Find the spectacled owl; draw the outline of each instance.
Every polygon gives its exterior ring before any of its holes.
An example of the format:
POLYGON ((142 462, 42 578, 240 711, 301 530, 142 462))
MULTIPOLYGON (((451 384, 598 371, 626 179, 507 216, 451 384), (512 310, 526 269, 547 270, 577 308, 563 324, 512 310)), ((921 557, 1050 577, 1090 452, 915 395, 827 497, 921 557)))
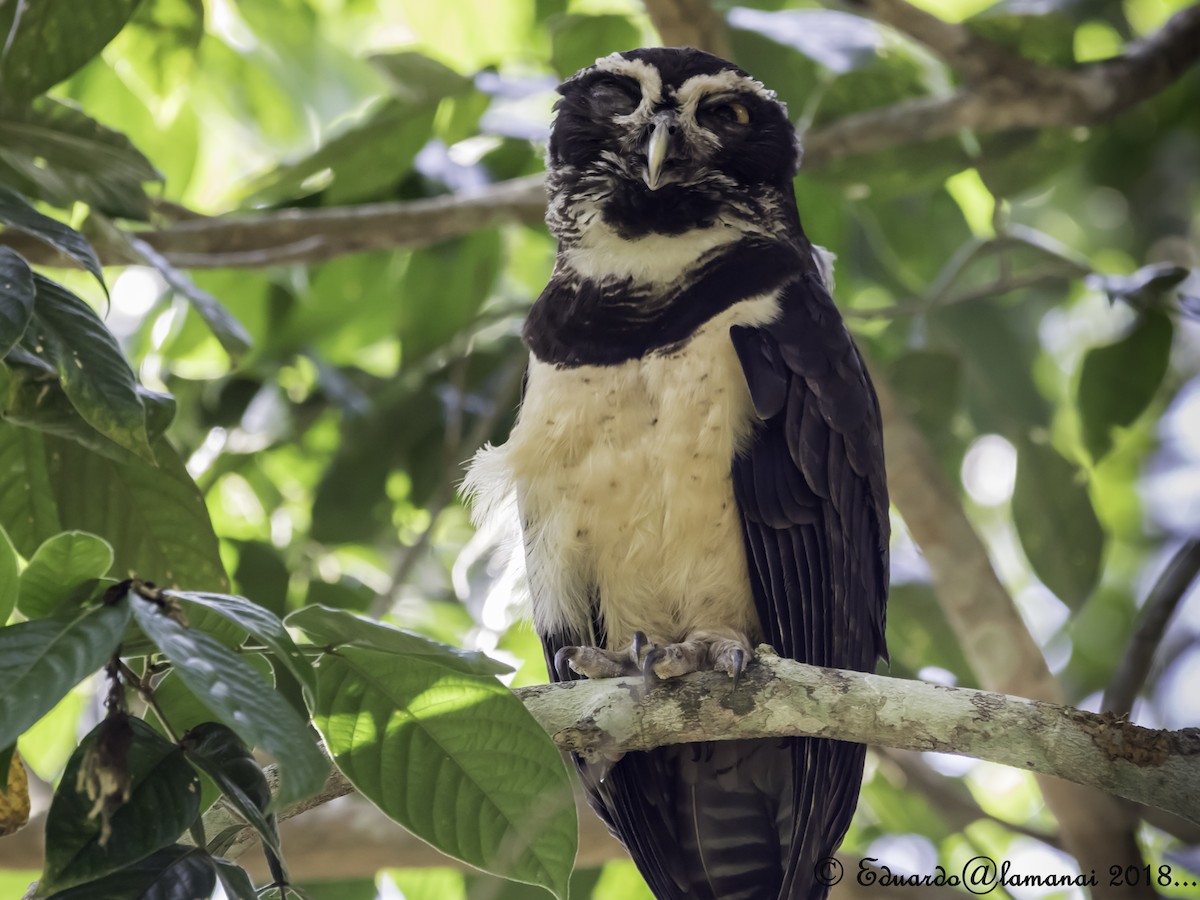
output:
MULTIPOLYGON (((884 655, 889 526, 879 409, 862 359, 831 298, 829 271, 801 228, 793 186, 800 156, 795 129, 774 93, 730 62, 694 49, 653 48, 611 54, 562 83, 548 149, 548 224, 559 245, 553 275, 529 313, 523 334, 531 355, 519 417, 506 444, 479 452, 466 481, 479 509, 516 494, 534 622, 554 681, 638 674, 653 683, 712 668, 738 679, 760 641, 803 663, 869 672, 884 655)), ((857 804, 866 747, 853 743, 799 738, 683 744, 627 754, 613 764, 575 760, 593 808, 626 847, 654 894, 662 900, 816 900, 829 894, 813 870, 840 845, 857 804)))

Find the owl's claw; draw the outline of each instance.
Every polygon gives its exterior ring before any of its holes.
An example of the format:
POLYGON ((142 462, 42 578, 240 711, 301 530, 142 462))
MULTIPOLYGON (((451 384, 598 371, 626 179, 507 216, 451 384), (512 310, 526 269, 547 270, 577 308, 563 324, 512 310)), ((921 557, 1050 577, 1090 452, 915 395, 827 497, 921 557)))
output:
POLYGON ((580 649, 575 647, 562 647, 556 652, 553 662, 554 669, 558 676, 558 681, 566 681, 571 680, 571 676, 570 657, 572 652, 580 649))
POLYGON ((655 670, 655 666, 666 654, 665 648, 654 646, 646 654, 642 662, 641 669, 645 686, 648 690, 661 680, 655 670))

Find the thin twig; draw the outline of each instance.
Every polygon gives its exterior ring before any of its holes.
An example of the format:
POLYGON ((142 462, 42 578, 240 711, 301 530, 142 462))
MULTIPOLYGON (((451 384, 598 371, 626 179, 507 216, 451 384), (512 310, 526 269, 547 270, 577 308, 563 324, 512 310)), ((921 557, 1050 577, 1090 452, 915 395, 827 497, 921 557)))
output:
POLYGON ((1167 624, 1181 601, 1200 574, 1200 539, 1191 539, 1184 543, 1173 557, 1155 583, 1141 612, 1139 624, 1130 639, 1121 663, 1104 692, 1101 710, 1121 717, 1131 714, 1136 699, 1149 674, 1155 654, 1165 634, 1167 624))

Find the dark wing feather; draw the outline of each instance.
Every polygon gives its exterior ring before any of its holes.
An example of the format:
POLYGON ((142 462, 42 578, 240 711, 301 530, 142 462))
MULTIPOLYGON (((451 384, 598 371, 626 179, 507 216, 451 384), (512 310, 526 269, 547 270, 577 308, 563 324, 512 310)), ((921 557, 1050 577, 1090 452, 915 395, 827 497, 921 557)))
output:
MULTIPOLYGON (((886 654, 884 636, 887 583, 888 509, 878 405, 864 365, 819 276, 807 273, 781 290, 781 316, 764 327, 735 327, 731 332, 761 424, 747 449, 734 460, 733 474, 756 605, 766 639, 781 655, 811 664, 868 671, 886 654)), ((865 746, 826 740, 797 738, 790 742, 793 766, 792 835, 780 897, 807 900, 825 897, 829 890, 811 880, 817 860, 832 854, 849 825, 856 806, 865 746)))

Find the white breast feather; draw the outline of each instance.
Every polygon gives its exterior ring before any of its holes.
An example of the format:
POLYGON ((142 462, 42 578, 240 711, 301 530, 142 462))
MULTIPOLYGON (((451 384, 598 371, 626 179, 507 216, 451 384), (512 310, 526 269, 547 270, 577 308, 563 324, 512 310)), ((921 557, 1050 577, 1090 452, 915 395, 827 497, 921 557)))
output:
POLYGON ((519 420, 506 444, 480 451, 470 469, 464 489, 474 497, 477 518, 498 509, 514 494, 527 531, 524 536, 534 621, 541 632, 571 627, 588 636, 590 628, 589 585, 598 585, 610 648, 625 646, 639 628, 656 641, 677 641, 693 630, 722 627, 761 637, 754 606, 730 475, 732 457, 752 433, 754 415, 744 377, 728 333, 732 324, 765 324, 778 314, 776 292, 741 302, 705 324, 681 350, 609 366, 558 368, 533 358, 519 420))

